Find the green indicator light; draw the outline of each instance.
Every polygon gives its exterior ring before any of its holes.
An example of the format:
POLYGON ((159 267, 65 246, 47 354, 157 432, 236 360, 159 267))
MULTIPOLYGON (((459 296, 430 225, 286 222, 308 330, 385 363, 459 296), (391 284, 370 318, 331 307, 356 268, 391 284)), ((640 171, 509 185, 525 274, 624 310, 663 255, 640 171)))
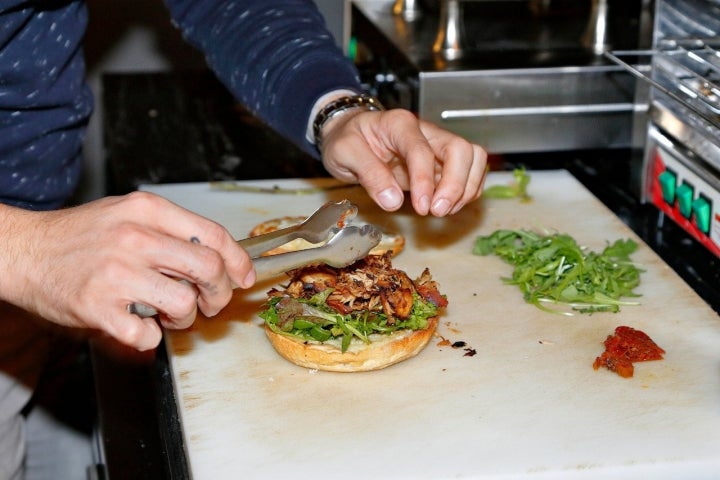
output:
POLYGON ((671 172, 667 170, 658 175, 658 180, 661 188, 662 194, 664 201, 669 204, 673 203, 675 199, 676 187, 676 175, 671 172))
POLYGON ((693 193, 693 188, 687 184, 683 183, 677 187, 676 192, 677 199, 678 203, 678 207, 680 214, 689 219, 692 213, 693 193))
POLYGON ((699 230, 705 234, 709 233, 711 217, 711 206, 708 200, 702 197, 698 197, 692 204, 692 208, 695 218, 695 222, 699 230))
POLYGON ((357 60, 357 52, 358 50, 357 39, 355 36, 351 36, 349 40, 348 46, 347 55, 350 60, 354 62, 357 60))

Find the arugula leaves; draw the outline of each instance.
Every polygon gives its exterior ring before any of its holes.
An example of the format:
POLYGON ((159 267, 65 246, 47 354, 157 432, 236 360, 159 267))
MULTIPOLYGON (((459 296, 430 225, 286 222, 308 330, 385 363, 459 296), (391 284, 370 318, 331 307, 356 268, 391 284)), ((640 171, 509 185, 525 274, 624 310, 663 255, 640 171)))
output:
POLYGON ((551 303, 583 313, 589 313, 602 311, 617 312, 622 305, 639 305, 639 302, 622 300, 621 297, 639 297, 633 291, 639 284, 641 270, 634 265, 629 256, 639 247, 632 239, 614 241, 599 254, 580 247, 572 237, 566 234, 543 235, 527 230, 498 230, 488 236, 477 237, 472 253, 478 255, 495 255, 514 266, 512 277, 502 278, 505 283, 519 286, 526 301, 545 311, 572 315, 565 310, 549 308, 546 304, 551 303))
POLYGON ((367 344, 371 343, 370 334, 389 334, 399 330, 421 330, 427 328, 428 319, 437 315, 439 308, 414 292, 413 297, 413 305, 410 316, 405 319, 395 319, 394 323, 388 323, 388 316, 380 311, 363 311, 342 315, 324 303, 333 289, 326 289, 310 298, 274 297, 270 298, 264 310, 258 314, 274 332, 296 337, 305 340, 323 342, 333 339, 341 339, 341 349, 343 353, 348 349, 353 338, 357 338, 367 344))
POLYGON ((524 168, 518 168, 513 170, 513 182, 507 185, 494 185, 484 189, 482 195, 483 197, 488 198, 503 199, 518 198, 524 202, 530 201, 530 197, 527 191, 527 187, 530 182, 530 176, 524 168))

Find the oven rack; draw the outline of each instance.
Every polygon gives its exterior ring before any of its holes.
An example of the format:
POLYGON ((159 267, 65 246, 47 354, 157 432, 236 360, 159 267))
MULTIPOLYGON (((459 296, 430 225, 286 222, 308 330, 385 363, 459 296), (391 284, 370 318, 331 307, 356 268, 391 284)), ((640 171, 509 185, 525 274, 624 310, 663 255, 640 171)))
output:
POLYGON ((622 66, 632 74, 650 84, 663 94, 670 97, 709 124, 711 128, 720 129, 720 44, 720 38, 715 37, 707 39, 698 38, 686 39, 664 39, 656 49, 606 52, 605 56, 610 60, 622 66))

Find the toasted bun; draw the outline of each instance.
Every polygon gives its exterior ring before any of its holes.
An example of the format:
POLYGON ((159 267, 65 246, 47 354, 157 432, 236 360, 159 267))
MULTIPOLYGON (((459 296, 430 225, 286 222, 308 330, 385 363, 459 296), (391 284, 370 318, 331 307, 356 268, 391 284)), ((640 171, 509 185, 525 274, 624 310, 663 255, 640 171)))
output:
MULTIPOLYGON (((255 226, 250 232, 250 237, 268 233, 302 223, 306 217, 298 216, 286 216, 265 221, 255 226)), ((404 247, 405 243, 405 239, 402 234, 383 231, 380 243, 370 251, 370 254, 381 255, 388 251, 392 251, 392 256, 396 256, 404 247)), ((271 255, 313 248, 319 245, 311 243, 303 239, 296 239, 288 243, 263 253, 263 256, 271 255)))
MULTIPOLYGON (((296 216, 286 216, 265 221, 255 226, 251 231, 249 235, 251 237, 272 232, 281 229, 290 227, 302 223, 306 217, 296 216)), ((309 242, 300 238, 292 241, 279 247, 275 248, 261 254, 266 256, 312 248, 318 245, 309 242)))
POLYGON ((367 344, 357 339, 353 340, 346 352, 342 352, 338 343, 327 342, 323 343, 310 342, 274 332, 265 324, 265 332, 275 350, 283 357, 293 363, 306 368, 337 372, 357 372, 378 370, 408 359, 418 354, 428 343, 436 331, 438 323, 438 317, 428 319, 428 327, 423 330, 401 330, 388 335, 373 335, 371 343, 367 344))

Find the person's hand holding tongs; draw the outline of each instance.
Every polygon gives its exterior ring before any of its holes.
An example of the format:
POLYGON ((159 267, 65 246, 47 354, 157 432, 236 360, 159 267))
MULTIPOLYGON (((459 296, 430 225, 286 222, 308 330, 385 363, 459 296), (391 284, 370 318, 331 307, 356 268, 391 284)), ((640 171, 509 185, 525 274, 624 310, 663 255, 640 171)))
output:
MULTIPOLYGON (((237 243, 244 249, 252 259, 258 280, 269 277, 310 264, 323 263, 337 268, 349 265, 367 256, 372 249, 380 243, 383 233, 371 223, 360 226, 347 225, 357 215, 358 207, 347 200, 338 202, 328 202, 317 210, 302 223, 265 234, 238 240, 237 243), (300 238, 314 244, 325 242, 319 247, 266 256, 261 256, 265 252, 300 238)), ((143 318, 155 316, 158 312, 151 306, 135 303, 128 306, 128 311, 143 318)))

